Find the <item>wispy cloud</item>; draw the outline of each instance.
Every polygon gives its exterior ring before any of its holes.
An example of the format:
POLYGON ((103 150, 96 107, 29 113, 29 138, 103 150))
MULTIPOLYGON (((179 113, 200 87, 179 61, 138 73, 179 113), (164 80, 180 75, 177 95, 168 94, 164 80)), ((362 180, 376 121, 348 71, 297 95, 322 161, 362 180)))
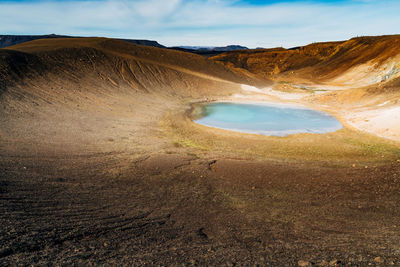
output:
POLYGON ((240 44, 252 47, 262 46, 266 47, 281 46, 287 47, 309 43, 315 41, 340 40, 359 35, 376 35, 397 33, 400 22, 400 2, 388 0, 336 0, 316 1, 259 1, 221 0, 133 0, 92 0, 90 1, 28 1, 0 2, 0 33, 9 34, 37 34, 52 33, 91 36, 102 36, 132 38, 155 39, 166 45, 213 45, 240 44))

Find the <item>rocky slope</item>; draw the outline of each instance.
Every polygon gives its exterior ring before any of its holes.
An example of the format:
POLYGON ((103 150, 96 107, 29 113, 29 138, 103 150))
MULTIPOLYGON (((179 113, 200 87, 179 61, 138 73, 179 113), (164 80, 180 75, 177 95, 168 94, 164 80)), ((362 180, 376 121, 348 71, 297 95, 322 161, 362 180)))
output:
POLYGON ((391 36, 363 37, 354 38, 347 41, 320 43, 314 43, 306 46, 289 49, 279 48, 229 52, 213 57, 214 60, 221 62, 228 66, 245 69, 263 78, 284 79, 293 79, 298 78, 307 79, 313 82, 322 82, 345 86, 365 86, 389 81, 400 76, 400 35, 393 35, 391 36))
POLYGON ((219 90, 223 90, 225 84, 231 84, 235 82, 245 81, 246 77, 238 77, 235 73, 212 61, 196 55, 168 50, 141 46, 131 45, 123 41, 100 38, 84 38, 80 39, 57 39, 39 40, 14 46, 1 50, 0 74, 2 78, 2 92, 7 91, 10 97, 20 83, 38 85, 42 83, 52 83, 53 90, 48 89, 49 96, 53 92, 59 94, 63 83, 79 84, 83 87, 82 80, 90 80, 91 87, 98 86, 110 85, 114 92, 130 86, 131 91, 153 92, 158 90, 161 94, 178 93, 173 90, 181 91, 181 96, 193 94, 199 96, 212 89, 200 86, 194 86, 196 90, 190 89, 186 91, 179 88, 186 87, 184 83, 218 83, 222 84, 219 90))

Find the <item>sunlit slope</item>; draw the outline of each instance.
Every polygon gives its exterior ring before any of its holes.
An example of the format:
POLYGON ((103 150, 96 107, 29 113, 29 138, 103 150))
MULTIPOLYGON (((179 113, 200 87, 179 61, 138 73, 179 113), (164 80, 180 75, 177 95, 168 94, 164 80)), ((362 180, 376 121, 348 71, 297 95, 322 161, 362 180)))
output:
POLYGON ((337 42, 315 43, 306 46, 290 49, 279 48, 229 52, 213 57, 214 60, 222 62, 226 65, 247 70, 263 78, 273 78, 277 79, 288 78, 303 78, 308 79, 314 82, 329 82, 339 85, 364 86, 389 81, 400 76, 400 35, 394 35, 390 36, 364 37, 354 38, 347 41, 337 42))
POLYGON ((156 140, 147 137, 155 134, 164 115, 178 106, 188 107, 188 102, 230 95, 241 90, 240 83, 252 83, 254 79, 249 75, 235 73, 221 64, 197 55, 172 50, 134 45, 123 41, 101 38, 86 38, 70 39, 50 39, 33 41, 0 50, 0 135, 3 142, 1 149, 19 155, 24 151, 31 153, 42 151, 57 153, 67 150, 86 151, 125 149, 135 143, 137 148, 148 149, 152 145, 157 146, 156 140))
POLYGON ((203 96, 225 94, 233 90, 235 83, 251 82, 249 77, 239 76, 220 64, 197 55, 165 49, 133 45, 123 41, 101 38, 81 38, 77 39, 49 39, 32 41, 0 50, 0 72, 1 82, 0 86, 3 97, 24 99, 29 98, 34 101, 63 101, 60 96, 75 96, 89 94, 101 95, 121 93, 125 92, 153 93, 158 95, 199 97, 203 96))

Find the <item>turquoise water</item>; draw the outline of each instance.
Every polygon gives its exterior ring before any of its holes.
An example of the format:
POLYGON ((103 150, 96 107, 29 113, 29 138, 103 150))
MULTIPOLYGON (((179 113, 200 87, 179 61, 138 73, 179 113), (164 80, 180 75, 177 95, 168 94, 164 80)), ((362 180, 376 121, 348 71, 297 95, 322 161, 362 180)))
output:
POLYGON ((202 113, 202 117, 193 121, 199 124, 211 127, 241 132, 277 136, 285 136, 290 134, 303 133, 324 133, 337 131, 342 128, 342 124, 333 116, 327 113, 305 108, 289 106, 282 106, 270 104, 245 104, 220 102, 208 104, 203 107, 202 113))

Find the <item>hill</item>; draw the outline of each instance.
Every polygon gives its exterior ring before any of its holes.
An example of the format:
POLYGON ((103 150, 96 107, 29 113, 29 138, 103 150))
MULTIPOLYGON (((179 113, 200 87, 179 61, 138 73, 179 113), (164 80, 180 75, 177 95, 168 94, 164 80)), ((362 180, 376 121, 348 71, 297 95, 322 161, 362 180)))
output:
MULTIPOLYGON (((48 35, 0 35, 0 48, 11 46, 22 43, 40 39, 44 39, 65 38, 84 38, 82 37, 69 36, 63 35, 50 34, 48 35)), ((145 40, 125 39, 117 39, 120 40, 126 41, 133 44, 163 48, 165 47, 161 45, 158 42, 149 40, 145 40)))
MULTIPOLYGON (((241 80, 232 71, 212 61, 196 55, 170 50, 128 44, 124 41, 112 39, 98 38, 59 38, 55 39, 43 39, 17 45, 0 50, 2 63, 1 61, 3 89, 8 83, 17 83, 23 80, 27 82, 34 82, 44 75, 57 75, 57 80, 70 79, 76 75, 82 77, 86 75, 92 76, 97 75, 98 82, 103 82, 105 75, 109 81, 113 80, 117 84, 132 85, 132 88, 149 90, 150 86, 142 86, 150 81, 154 81, 158 79, 169 79, 165 77, 172 72, 181 73, 181 75, 188 75, 198 79, 224 82, 241 80), (156 68, 161 72, 147 71, 142 70, 138 73, 139 67, 156 68), (96 69, 97 74, 91 73, 92 69, 96 69), (42 75, 36 75, 38 71, 42 75)), ((168 82, 159 80, 156 87, 166 87, 176 80, 168 82)), ((203 89, 199 88, 199 95, 203 89)))
POLYGON ((286 79, 294 79, 299 78, 321 83, 328 82, 338 85, 365 86, 387 81, 399 76, 400 68, 400 35, 363 37, 353 38, 347 41, 316 43, 291 49, 278 48, 272 49, 262 49, 228 52, 212 57, 212 59, 231 67, 245 69, 263 78, 279 80, 286 79))

